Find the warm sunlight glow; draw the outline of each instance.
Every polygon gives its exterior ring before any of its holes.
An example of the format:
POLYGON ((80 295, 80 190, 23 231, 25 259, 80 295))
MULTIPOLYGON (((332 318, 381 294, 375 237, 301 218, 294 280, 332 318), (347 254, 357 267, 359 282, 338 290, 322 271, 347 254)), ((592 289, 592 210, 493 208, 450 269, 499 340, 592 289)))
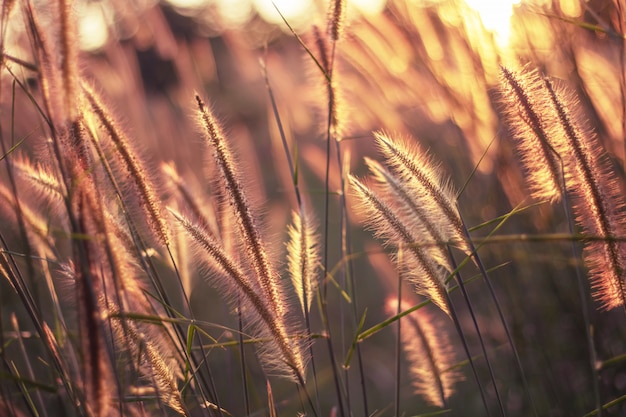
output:
POLYGON ((310 17, 314 12, 314 5, 312 1, 308 0, 295 1, 291 0, 253 0, 253 3, 261 17, 268 22, 278 24, 282 24, 283 21, 276 9, 277 8, 286 20, 294 27, 298 27, 303 24, 308 20, 310 23, 310 17))
POLYGON ((510 19, 512 15, 514 5, 520 3, 520 0, 500 0, 496 1, 488 0, 466 0, 466 3, 479 14, 483 23, 488 30, 494 33, 497 43, 504 46, 508 43, 510 34, 510 19))
MULTIPOLYGON (((254 11, 264 20, 269 23, 278 25, 283 29, 287 30, 280 15, 276 10, 277 7, 284 17, 294 29, 302 30, 307 28, 313 23, 312 16, 324 16, 324 8, 328 6, 327 2, 319 2, 315 0, 164 0, 180 13, 195 15, 210 7, 216 7, 220 15, 227 24, 237 27, 245 24, 253 16, 254 11)), ((353 11, 357 15, 376 15, 382 12, 387 4, 387 0, 348 0, 348 16, 351 16, 353 11)))
POLYGON ((348 2, 356 9, 361 13, 365 15, 375 15, 381 13, 386 5, 387 0, 349 0, 348 2))
POLYGON ((81 6, 79 11, 80 15, 78 30, 79 30, 79 41, 81 49, 87 51, 95 51, 101 49, 106 44, 109 35, 103 7, 106 7, 100 3, 88 3, 81 6))
POLYGON ((191 9, 204 7, 205 6, 209 4, 211 2, 208 0, 167 0, 168 3, 177 8, 187 8, 191 9))
MULTIPOLYGON (((315 12, 315 2, 311 0, 301 0, 297 1, 291 0, 274 0, 273 2, 292 26, 297 27, 304 25, 309 26, 312 22, 311 17, 315 12)), ((387 3, 387 0, 348 0, 348 7, 361 14, 366 15, 375 15, 381 13, 387 3)), ((261 17, 268 22, 282 25, 283 22, 272 3, 272 0, 252 0, 253 3, 261 17)))
POLYGON ((243 25, 249 20, 253 13, 253 9, 250 0, 219 0, 217 3, 221 16, 232 25, 237 26, 243 25))

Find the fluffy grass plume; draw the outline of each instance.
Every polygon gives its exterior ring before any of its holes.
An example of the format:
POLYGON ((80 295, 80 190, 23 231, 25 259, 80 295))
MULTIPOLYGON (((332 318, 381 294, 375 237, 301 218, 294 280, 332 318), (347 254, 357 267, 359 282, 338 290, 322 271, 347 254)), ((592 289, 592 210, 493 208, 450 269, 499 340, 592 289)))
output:
POLYGON ((320 261, 319 248, 319 239, 315 232, 315 223, 311 216, 305 212, 298 213, 294 211, 292 214, 292 223, 288 225, 288 233, 287 254, 288 268, 293 285, 301 306, 303 313, 310 311, 314 293, 318 284, 317 275, 318 265, 320 261))
POLYGON ((462 221, 456 205, 456 196, 448 180, 442 175, 441 171, 428 155, 418 147, 417 143, 406 140, 394 139, 385 132, 379 131, 374 133, 378 146, 385 159, 385 164, 404 187, 408 195, 412 195, 417 204, 421 205, 432 221, 433 225, 439 229, 439 234, 445 237, 449 243, 456 245, 466 253, 471 253, 465 237, 462 221))
POLYGON ((365 162, 378 186, 377 188, 384 197, 385 200, 394 205, 396 214, 406 224, 408 229, 417 231, 422 238, 424 246, 430 247, 430 252, 434 259, 449 272, 453 271, 445 245, 448 238, 441 233, 441 229, 436 224, 438 219, 430 219, 430 214, 422 204, 414 199, 414 196, 409 194, 402 183, 378 162, 369 158, 365 158, 365 162))
POLYGON ((383 415, 626 415, 626 399, 618 381, 626 350, 624 319, 626 265, 624 180, 626 115, 623 2, 549 0, 539 13, 523 4, 510 10, 511 32, 505 49, 479 21, 480 10, 470 12, 462 0, 420 2, 405 0, 378 2, 378 11, 342 0, 318 1, 298 17, 285 7, 278 25, 259 8, 217 7, 207 0, 197 7, 180 7, 161 1, 4 0, 0 8, 0 415, 61 416, 358 416, 383 415), (563 76, 582 103, 538 73, 563 76), (468 177, 461 199, 444 170, 468 177), (579 271, 587 265, 591 291, 601 311, 589 312, 587 278, 579 271), (513 54, 528 66, 500 68, 513 54), (228 116, 233 134, 220 126, 217 114, 228 116), (192 103, 193 90, 209 92, 214 109, 200 92, 192 103), (463 347, 464 357, 456 359, 453 350, 463 347), (520 373, 502 372, 517 363, 520 373), (476 381, 456 382, 471 374, 476 381))
POLYGON ((76 39, 77 25, 75 21, 76 17, 73 12, 74 0, 58 0, 60 31, 60 39, 59 46, 61 58, 61 64, 62 82, 64 97, 65 116, 70 123, 74 121, 78 115, 78 107, 77 102, 79 98, 78 53, 77 41, 76 39))
POLYGON ((510 132, 516 140, 522 162, 525 169, 527 181, 533 197, 540 200, 547 200, 555 202, 561 199, 562 189, 561 174, 562 170, 561 165, 552 144, 552 120, 549 116, 551 109, 544 100, 539 100, 536 94, 543 89, 543 83, 536 71, 525 71, 520 74, 501 66, 501 95, 502 107, 510 132))
POLYGON ((119 318, 120 310, 115 304, 109 302, 107 306, 111 321, 113 332, 120 346, 126 346, 133 358, 138 358, 140 363, 139 371, 154 383, 158 395, 161 401, 180 415, 187 415, 181 394, 178 388, 175 373, 155 342, 152 333, 142 331, 143 329, 132 321, 119 318))
MULTIPOLYGON (((422 308, 402 318, 402 323, 400 339, 402 348, 406 355, 409 363, 409 371, 412 378, 412 384, 415 389, 415 393, 422 396, 428 403, 442 408, 446 406, 446 401, 454 392, 454 385, 463 379, 461 373, 453 367, 456 363, 453 347, 446 333, 440 328, 441 324, 432 315, 422 308)), ((387 314, 396 314, 398 299, 389 298, 386 303, 387 314)), ((411 307, 408 303, 402 302, 400 308, 403 312, 411 307)))
MULTIPOLYGON (((340 141, 347 130, 344 114, 346 113, 345 104, 341 90, 338 86, 340 85, 339 80, 338 73, 334 68, 334 44, 329 42, 328 38, 320 30, 315 24, 312 28, 312 34, 317 52, 316 57, 324 73, 324 83, 326 90, 325 103, 327 106, 328 126, 329 132, 335 140, 340 141)), ((328 24, 332 26, 332 21, 328 24)))
POLYGON ((586 233, 600 239, 587 242, 585 246, 585 259, 590 266, 591 282, 595 297, 601 304, 601 308, 608 310, 625 304, 626 298, 624 283, 626 272, 626 245, 614 239, 626 234, 626 222, 623 212, 625 206, 622 189, 611 169, 610 163, 595 134, 588 127, 583 115, 576 113, 577 101, 570 93, 558 88, 547 78, 541 79, 535 71, 528 71, 518 74, 502 67, 502 99, 509 109, 508 120, 511 130, 518 140, 523 162, 529 175, 529 184, 534 197, 556 201, 561 198, 561 160, 563 164, 567 190, 573 197, 573 208, 577 221, 586 233))
POLYGON ((170 236, 169 227, 162 213, 161 203, 151 179, 147 174, 142 162, 136 155, 127 136, 119 127, 110 112, 103 103, 94 90, 90 88, 87 84, 83 83, 83 91, 98 121, 104 129, 108 137, 113 143, 122 164, 129 174, 131 180, 136 187, 141 205, 145 211, 147 220, 153 231, 163 245, 168 246, 170 243, 170 236))
POLYGON ((585 249, 585 259, 590 267, 591 280, 594 296, 601 304, 601 308, 608 310, 626 304, 626 243, 615 239, 626 236, 626 219, 624 213, 625 205, 623 193, 623 185, 618 182, 605 152, 599 143, 596 135, 588 128, 583 116, 575 113, 577 100, 565 91, 557 89, 549 79, 544 79, 544 85, 549 97, 550 104, 558 116, 558 124, 562 130, 555 137, 556 146, 561 155, 566 155, 567 162, 566 167, 567 185, 574 197, 574 211, 578 222, 587 234, 605 239, 587 242, 585 249))
POLYGON ((350 175, 349 180, 354 192, 361 203, 360 208, 365 214, 368 224, 374 231, 377 236, 383 239, 388 243, 397 247, 402 246, 405 250, 406 257, 405 261, 409 274, 409 278, 414 283, 417 293, 427 297, 447 314, 450 315, 450 309, 445 280, 446 275, 434 260, 426 246, 421 245, 422 241, 420 236, 416 234, 417 230, 411 230, 397 215, 393 207, 381 198, 367 186, 354 176, 350 175))
POLYGON ((343 32, 345 23, 344 23, 346 11, 346 0, 331 0, 329 4, 328 25, 328 33, 330 37, 334 42, 340 39, 343 32))
POLYGON ((210 283, 215 286, 224 294, 228 296, 236 307, 236 298, 233 294, 241 294, 240 299, 244 306, 241 310, 259 338, 267 337, 270 346, 261 346, 259 351, 263 366, 273 373, 283 375, 291 378, 295 381, 302 381, 305 374, 305 360, 301 346, 297 339, 290 338, 287 325, 283 316, 278 315, 271 299, 267 298, 264 292, 259 293, 255 284, 249 279, 250 274, 228 256, 220 245, 199 225, 170 209, 172 214, 197 245, 210 257, 214 266, 221 274, 212 274, 210 283))
MULTIPOLYGON (((85 403, 90 415, 101 417, 107 416, 112 405, 112 393, 116 391, 117 382, 114 378, 111 361, 105 342, 105 324, 103 320, 103 312, 98 301, 98 295, 102 293, 103 278, 101 274, 98 252, 95 242, 85 239, 75 239, 74 244, 74 279, 76 287, 76 297, 79 315, 80 340, 83 363, 82 367, 85 403)), ((91 233, 97 226, 99 213, 93 211, 94 206, 93 193, 88 185, 83 184, 77 191, 75 198, 75 208, 78 215, 78 222, 77 229, 73 230, 75 235, 95 239, 97 235, 91 233)))
POLYGON ((60 86, 62 84, 60 71, 54 63, 53 57, 55 54, 52 46, 53 42, 50 38, 47 31, 41 23, 35 7, 31 0, 25 1, 23 9, 27 19, 29 32, 35 47, 34 49, 36 62, 39 69, 37 75, 42 94, 43 106, 54 130, 64 126, 65 121, 64 116, 60 110, 65 107, 62 97, 64 97, 63 90, 60 86))
POLYGON ((18 174, 25 179, 37 190, 48 199, 57 203, 63 199, 63 189, 53 171, 42 164, 36 164, 25 158, 14 159, 13 166, 18 174))
POLYGON ((246 252, 254 268, 257 281, 269 303, 270 308, 275 312, 278 317, 283 316, 286 310, 286 305, 277 281, 277 276, 272 267, 259 231, 257 223, 250 210, 250 205, 240 182, 234 159, 229 149, 225 138, 217 121, 200 96, 196 94, 196 100, 200 118, 204 131, 204 138, 212 153, 220 173, 221 183, 233 212, 236 218, 240 236, 246 252))

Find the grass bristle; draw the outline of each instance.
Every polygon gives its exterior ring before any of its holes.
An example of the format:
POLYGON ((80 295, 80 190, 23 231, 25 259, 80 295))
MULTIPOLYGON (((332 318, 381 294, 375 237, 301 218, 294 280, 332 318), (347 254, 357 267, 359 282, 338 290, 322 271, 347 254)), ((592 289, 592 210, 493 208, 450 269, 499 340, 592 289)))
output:
POLYGON ((176 219, 193 240, 212 260, 215 268, 221 273, 212 277, 217 281, 211 282, 225 295, 241 294, 240 298, 245 306, 241 308, 248 320, 248 324, 259 331, 259 337, 267 336, 273 348, 262 346, 260 353, 264 361, 264 366, 273 373, 287 376, 298 382, 305 374, 305 361, 301 344, 297 338, 289 335, 288 326, 284 317, 278 314, 272 300, 263 293, 259 294, 257 283, 250 281, 247 273, 228 256, 217 242, 198 225, 193 223, 180 214, 170 210, 176 219))
POLYGON ((266 299, 270 302, 269 306, 280 318, 286 313, 286 306, 280 289, 277 283, 277 277, 271 265, 255 219, 250 210, 250 204, 240 183, 234 161, 220 127, 213 115, 200 96, 196 94, 196 100, 207 144, 219 169, 223 190, 228 199, 232 211, 236 218, 242 242, 249 257, 255 271, 257 283, 265 294, 266 299))
POLYGON ((550 104, 555 110, 562 133, 557 138, 557 147, 567 160, 566 171, 567 185, 574 197, 574 211, 578 222, 588 234, 607 240, 590 242, 585 247, 585 259, 589 262, 594 297, 600 302, 603 309, 612 309, 626 304, 626 243, 615 238, 626 235, 626 216, 624 212, 626 206, 623 194, 623 184, 618 183, 605 151, 600 145, 594 132, 588 129, 586 122, 581 115, 573 114, 569 109, 577 104, 575 100, 557 89, 550 80, 544 78, 544 84, 550 99, 550 104))
POLYGON ((101 100, 91 88, 83 83, 83 91, 97 119, 114 145, 122 165, 124 166, 137 190, 138 196, 142 206, 146 213, 146 217, 154 232, 164 246, 170 245, 170 238, 169 227, 162 213, 161 203, 154 186, 152 182, 149 178, 141 161, 136 155, 132 148, 130 140, 120 128, 109 111, 104 105, 101 100))
POLYGON ((626 68, 624 2, 550 0, 539 8, 521 1, 517 6, 468 5, 463 0, 287 1, 265 10, 258 1, 148 1, 6 0, 0 2, 0 417, 7 416, 333 416, 588 416, 626 415, 622 370, 626 359, 626 68), (505 37, 487 21, 490 16, 512 26, 505 37))
POLYGON ((542 81, 536 72, 528 71, 518 74, 502 66, 501 98, 503 110, 512 134, 516 139, 527 175, 528 182, 534 198, 556 202, 561 199, 562 190, 562 165, 554 148, 551 130, 554 120, 550 120, 550 109, 546 102, 538 99, 535 94, 542 88, 542 81))
POLYGON ((302 308, 303 314, 311 308, 314 294, 317 288, 318 282, 317 272, 320 260, 319 249, 319 238, 316 234, 315 229, 315 223, 310 214, 303 212, 300 213, 292 212, 292 222, 288 226, 288 233, 289 239, 287 245, 287 254, 288 268, 295 292, 302 308))
POLYGON ((420 245, 420 240, 396 214, 395 210, 387 203, 379 198, 375 193, 355 177, 350 175, 349 180, 356 195, 362 202, 361 206, 366 215, 369 224, 376 234, 395 246, 402 246, 406 252, 406 262, 411 275, 411 279, 415 286, 416 292, 427 297, 447 314, 450 315, 450 309, 446 294, 445 275, 431 257, 428 248, 420 245))
MULTIPOLYGON (((448 399, 454 392, 454 386, 463 379, 462 374, 455 367, 455 354, 449 339, 443 327, 444 323, 436 319, 434 315, 422 308, 404 317, 401 329, 401 345, 407 357, 409 364, 409 371, 412 377, 412 384, 415 389, 415 393, 424 397, 427 402, 441 408, 445 407, 448 399)), ((387 299, 386 310, 388 314, 396 314, 398 299, 387 299)), ((400 306, 400 311, 407 311, 411 306, 403 301, 400 306)))

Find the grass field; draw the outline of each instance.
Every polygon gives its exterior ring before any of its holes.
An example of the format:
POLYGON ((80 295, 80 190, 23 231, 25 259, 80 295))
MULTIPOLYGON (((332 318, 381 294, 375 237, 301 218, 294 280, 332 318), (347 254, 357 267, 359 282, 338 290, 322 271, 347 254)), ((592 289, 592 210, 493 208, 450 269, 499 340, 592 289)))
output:
POLYGON ((383 416, 620 416, 626 414, 626 138, 625 6, 620 0, 529 2, 513 6, 510 40, 498 38, 482 24, 480 15, 460 0, 390 0, 381 12, 367 14, 348 1, 312 2, 303 18, 274 10, 271 23, 247 3, 205 3, 194 8, 153 1, 3 1, 0 18, 0 412, 2 416, 383 416))

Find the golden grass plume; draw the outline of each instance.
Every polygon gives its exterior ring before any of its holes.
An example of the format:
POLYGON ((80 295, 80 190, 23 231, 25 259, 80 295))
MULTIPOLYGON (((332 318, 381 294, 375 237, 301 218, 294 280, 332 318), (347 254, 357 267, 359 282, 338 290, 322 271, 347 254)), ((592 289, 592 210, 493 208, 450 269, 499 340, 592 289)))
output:
MULTIPOLYGON (((434 316, 423 308, 401 318, 401 345, 410 364, 409 371, 412 377, 412 383, 416 393, 422 396, 428 403, 442 408, 446 406, 446 401, 454 392, 454 385, 463 379, 461 373, 454 366, 456 362, 453 347, 446 333, 434 316)), ((398 299, 389 298, 386 303, 387 314, 396 314, 398 299)), ((403 312, 411 307, 407 302, 402 302, 400 308, 403 312)))

